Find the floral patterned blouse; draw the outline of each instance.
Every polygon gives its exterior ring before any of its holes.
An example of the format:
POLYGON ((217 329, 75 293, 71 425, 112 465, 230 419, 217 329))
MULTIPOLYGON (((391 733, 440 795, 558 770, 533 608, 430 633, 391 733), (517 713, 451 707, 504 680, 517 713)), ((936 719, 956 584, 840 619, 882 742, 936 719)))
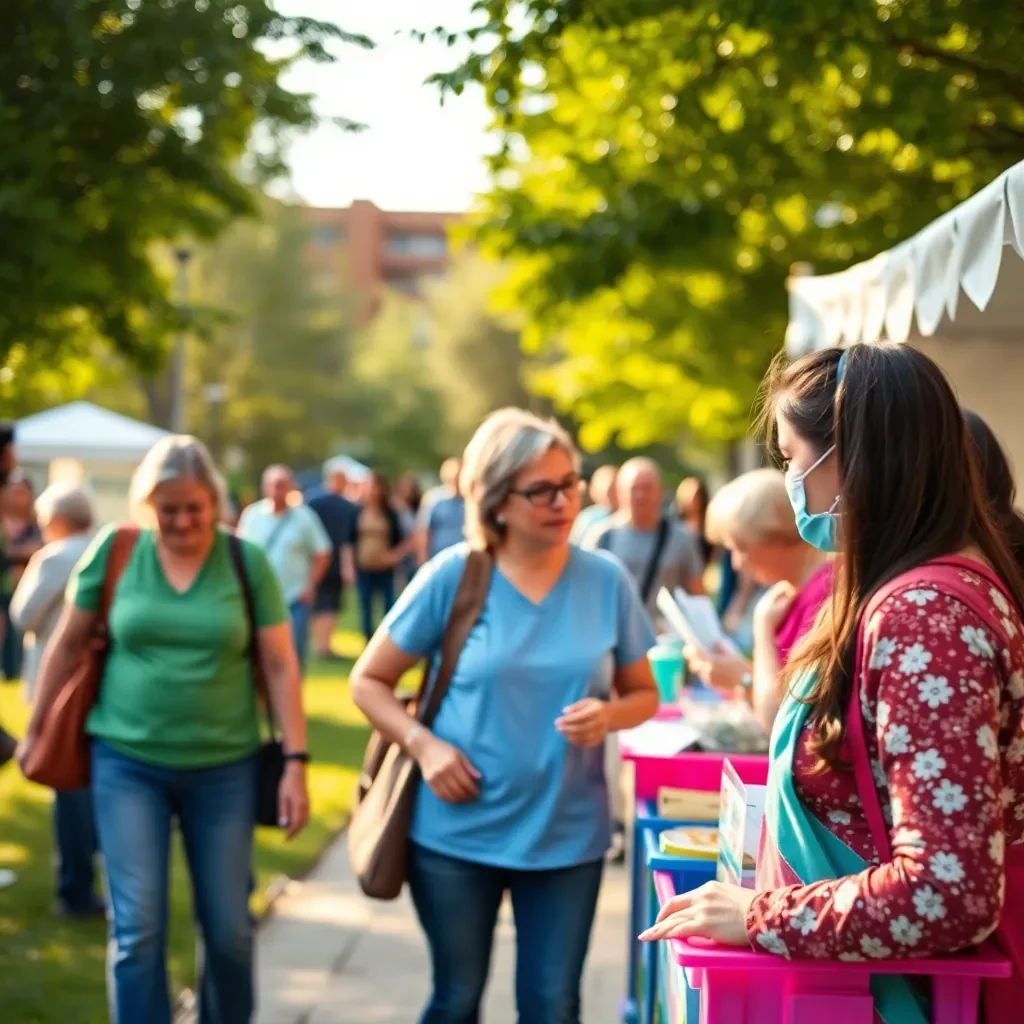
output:
POLYGON ((880 864, 858 801, 853 773, 810 774, 814 761, 805 731, 794 764, 796 789, 807 807, 829 830, 871 865, 856 876, 762 892, 755 897, 747 917, 748 934, 755 947, 786 956, 846 960, 927 956, 973 946, 993 933, 998 924, 1004 896, 1004 845, 1024 842, 1024 626, 1001 592, 975 573, 961 570, 961 578, 987 596, 1006 635, 997 636, 961 600, 913 582, 890 597, 873 617, 865 644, 870 668, 862 690, 862 708, 878 795, 890 832, 893 860, 880 864))

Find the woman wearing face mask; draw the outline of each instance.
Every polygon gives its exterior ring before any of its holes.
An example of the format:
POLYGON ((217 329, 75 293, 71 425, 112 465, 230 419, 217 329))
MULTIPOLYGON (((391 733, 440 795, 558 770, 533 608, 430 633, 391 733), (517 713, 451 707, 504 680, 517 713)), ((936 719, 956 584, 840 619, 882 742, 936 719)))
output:
MULTIPOLYGON (((960 407, 935 363, 909 346, 884 344, 818 352, 773 372, 766 387, 771 446, 787 466, 787 482, 801 536, 822 550, 839 550, 834 597, 787 667, 788 694, 776 720, 757 892, 713 883, 669 903, 648 938, 699 935, 776 954, 832 960, 917 958, 955 952, 994 936, 1016 967, 1013 980, 985 985, 983 1007, 989 1024, 1017 1019, 1024 997, 1024 585, 1011 552, 992 519, 960 407)), ((872 985, 877 1015, 888 1024, 924 1024, 928 994, 900 976, 877 976, 872 985)))
POLYGON ((727 650, 708 652, 687 648, 684 653, 691 671, 705 683, 725 695, 749 699, 762 729, 770 733, 782 696, 778 678, 795 644, 810 628, 831 588, 831 563, 827 556, 799 535, 783 474, 776 469, 760 469, 740 476, 722 488, 710 503, 708 520, 715 538, 730 552, 735 569, 770 589, 758 600, 753 619, 754 644, 752 661, 727 650))
POLYGON ((438 649, 470 548, 465 543, 442 552, 422 569, 387 618, 351 674, 353 698, 377 729, 407 749, 423 771, 411 835, 409 878, 412 897, 432 954, 434 991, 421 1024, 472 1024, 478 1020, 498 912, 505 892, 510 892, 518 936, 516 993, 519 1020, 533 1024, 579 1024, 579 987, 610 833, 608 795, 602 746, 609 733, 639 724, 656 713, 657 695, 646 654, 655 641, 638 594, 622 565, 611 556, 570 545, 570 535, 580 502, 577 452, 561 427, 511 408, 488 417, 467 448, 463 478, 470 544, 493 554, 493 571, 482 613, 463 648, 431 732, 413 723, 393 692, 405 671, 438 649))
MULTIPOLYGON (((249 913, 250 868, 257 801, 257 752, 260 740, 250 649, 251 635, 240 571, 245 571, 252 593, 259 654, 285 747, 287 762, 279 802, 290 836, 302 829, 309 815, 305 776, 306 728, 301 705, 299 672, 280 586, 261 548, 240 540, 241 569, 236 568, 229 535, 221 527, 225 497, 223 483, 202 443, 191 437, 171 436, 156 444, 136 471, 131 487, 132 507, 142 527, 116 588, 109 614, 111 645, 97 702, 86 723, 92 747, 92 793, 111 906, 110 1018, 128 1024, 171 1024, 171 1007, 166 968, 168 877, 171 830, 178 823, 191 877, 201 947, 198 1005, 199 1024, 248 1024, 254 1012, 252 923, 249 913)), ((67 603, 40 665, 35 704, 22 755, 24 763, 46 714, 90 638, 103 593, 107 562, 118 533, 110 528, 99 534, 77 567, 68 588, 67 603)))

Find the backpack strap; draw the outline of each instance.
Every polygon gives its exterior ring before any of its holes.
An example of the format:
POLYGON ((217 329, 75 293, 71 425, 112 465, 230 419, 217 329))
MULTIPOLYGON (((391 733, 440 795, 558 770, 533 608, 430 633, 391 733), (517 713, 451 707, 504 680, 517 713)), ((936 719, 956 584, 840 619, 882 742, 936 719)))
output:
POLYGON ((645 605, 649 602, 669 533, 669 520, 667 516, 663 516, 660 520, 652 552, 642 581, 640 585, 640 595, 645 605))
POLYGON ((493 557, 488 551, 470 550, 451 608, 440 646, 440 665, 431 685, 431 660, 427 662, 416 700, 417 718, 424 725, 429 728, 439 710, 467 638, 480 617, 489 590, 493 567, 493 557))
POLYGON ((1006 588, 995 572, 985 564, 958 556, 952 556, 931 561, 891 580, 872 595, 859 621, 856 642, 856 657, 851 692, 845 718, 845 733, 859 797, 877 851, 883 862, 891 859, 891 845, 870 762, 869 743, 864 723, 861 699, 870 665, 867 653, 867 638, 873 618, 889 599, 899 593, 913 588, 934 587, 966 605, 994 632, 1005 637, 1005 631, 994 615, 985 595, 963 577, 962 573, 969 572, 981 578, 1002 594, 1012 607, 1014 602, 1006 588))

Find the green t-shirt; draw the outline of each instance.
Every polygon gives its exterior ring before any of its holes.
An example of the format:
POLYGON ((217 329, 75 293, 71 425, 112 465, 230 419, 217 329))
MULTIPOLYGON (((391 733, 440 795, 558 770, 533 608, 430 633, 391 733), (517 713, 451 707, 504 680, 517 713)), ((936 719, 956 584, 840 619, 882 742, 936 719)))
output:
MULTIPOLYGON (((189 589, 180 595, 168 584, 158 557, 153 532, 143 530, 116 589, 110 615, 111 649, 104 673, 99 700, 87 719, 87 732, 129 756, 146 763, 169 768, 199 768, 227 764, 255 753, 260 741, 256 702, 249 655, 249 631, 242 589, 231 558, 227 533, 219 531, 213 548, 189 589)), ((115 527, 100 532, 81 561, 68 585, 67 600, 84 611, 97 611, 101 602, 105 571, 115 527)), ((243 555, 253 592, 257 626, 266 627, 286 622, 286 613, 279 585, 262 550, 243 541, 243 555)))

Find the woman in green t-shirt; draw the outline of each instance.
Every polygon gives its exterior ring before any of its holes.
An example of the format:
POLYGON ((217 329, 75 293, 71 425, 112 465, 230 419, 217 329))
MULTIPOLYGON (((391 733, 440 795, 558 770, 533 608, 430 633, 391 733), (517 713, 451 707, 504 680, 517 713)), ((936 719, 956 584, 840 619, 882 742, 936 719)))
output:
MULTIPOLYGON (((92 789, 112 911, 111 1018, 127 1023, 170 1024, 171 1011, 166 972, 167 894, 170 833, 175 819, 181 831, 191 877, 203 953, 198 984, 200 1024, 248 1024, 253 1015, 252 928, 248 907, 260 737, 250 655, 250 631, 243 587, 232 557, 230 536, 219 527, 224 511, 225 489, 205 447, 193 437, 171 436, 156 444, 138 469, 132 483, 132 504, 142 528, 118 583, 109 615, 111 646, 98 701, 86 724, 93 741, 92 789)), ((297 662, 280 587, 261 549, 242 541, 242 563, 252 592, 259 652, 288 758, 279 798, 282 822, 294 836, 308 821, 306 732, 297 662)), ((65 611, 40 664, 37 700, 25 743, 30 748, 45 714, 88 640, 101 603, 108 559, 118 531, 110 527, 96 538, 70 580, 65 611)))

